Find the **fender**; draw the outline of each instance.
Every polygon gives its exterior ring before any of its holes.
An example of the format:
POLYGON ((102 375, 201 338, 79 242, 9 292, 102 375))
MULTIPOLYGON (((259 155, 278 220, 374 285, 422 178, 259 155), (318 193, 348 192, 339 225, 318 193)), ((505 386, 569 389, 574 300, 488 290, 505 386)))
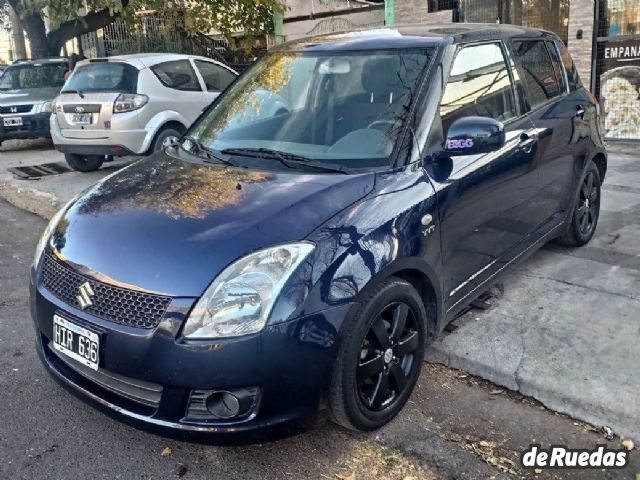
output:
POLYGON ((162 126, 169 122, 177 122, 184 126, 182 127, 188 128, 190 125, 186 118, 178 112, 170 110, 165 110, 153 116, 144 127, 147 132, 145 139, 142 145, 142 152, 147 151, 151 144, 155 136, 162 126))

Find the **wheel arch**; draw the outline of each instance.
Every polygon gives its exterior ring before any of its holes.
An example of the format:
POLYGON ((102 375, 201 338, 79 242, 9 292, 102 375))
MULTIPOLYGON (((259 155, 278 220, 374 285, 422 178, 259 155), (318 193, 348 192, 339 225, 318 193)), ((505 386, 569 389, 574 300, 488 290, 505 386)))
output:
POLYGON ((188 129, 180 121, 176 120, 168 120, 159 126, 155 132, 148 145, 146 149, 146 153, 149 154, 153 153, 152 150, 155 142, 159 135, 165 130, 169 128, 172 128, 177 131, 182 135, 188 129))
POLYGON ((607 171, 608 163, 606 155, 602 152, 598 152, 592 159, 598 169, 600 177, 600 181, 603 182, 607 171))

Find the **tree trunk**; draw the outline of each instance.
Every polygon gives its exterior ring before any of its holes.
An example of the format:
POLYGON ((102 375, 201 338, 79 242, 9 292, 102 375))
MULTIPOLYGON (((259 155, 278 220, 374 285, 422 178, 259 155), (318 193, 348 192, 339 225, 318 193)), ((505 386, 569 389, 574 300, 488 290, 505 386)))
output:
POLYGON ((23 17, 22 19, 23 25, 30 43, 31 58, 39 58, 59 55, 60 47, 54 50, 47 37, 45 25, 42 17, 36 14, 32 14, 23 17))
POLYGON ((22 59, 27 57, 25 41, 23 27, 22 23, 17 13, 9 5, 9 16, 11 24, 11 32, 13 40, 14 46, 14 50, 15 57, 11 60, 22 59))

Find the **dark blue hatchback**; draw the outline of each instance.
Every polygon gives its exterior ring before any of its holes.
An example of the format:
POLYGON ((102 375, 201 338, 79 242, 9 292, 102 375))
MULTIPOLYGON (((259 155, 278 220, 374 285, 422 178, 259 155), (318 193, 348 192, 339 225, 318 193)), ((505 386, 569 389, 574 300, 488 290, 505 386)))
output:
POLYGON ((179 142, 102 180, 64 207, 51 221, 38 245, 31 275, 31 311, 36 326, 38 351, 48 371, 71 391, 122 420, 167 434, 220 442, 256 441, 297 432, 313 423, 321 404, 326 404, 333 420, 349 428, 371 430, 389 422, 406 403, 417 381, 428 343, 505 269, 551 239, 576 247, 589 241, 596 227, 606 163, 596 101, 584 88, 561 40, 547 32, 506 26, 453 25, 439 28, 402 27, 311 38, 277 47, 248 70, 203 113, 179 142))

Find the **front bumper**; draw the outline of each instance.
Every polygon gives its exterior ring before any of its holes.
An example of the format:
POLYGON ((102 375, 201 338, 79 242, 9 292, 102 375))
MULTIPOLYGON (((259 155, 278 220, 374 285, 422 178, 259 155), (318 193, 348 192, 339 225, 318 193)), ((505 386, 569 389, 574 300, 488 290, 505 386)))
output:
POLYGON ((294 434, 314 423, 336 352, 337 326, 346 315, 350 305, 345 305, 270 327, 258 334, 215 342, 186 342, 179 337, 180 328, 195 299, 175 299, 159 325, 151 330, 117 324, 94 317, 62 303, 41 285, 37 287, 32 274, 31 287, 31 311, 36 327, 38 352, 47 370, 63 385, 87 402, 124 422, 168 436, 220 444, 258 442, 294 434), (54 312, 101 334, 100 369, 120 376, 160 385, 162 392, 157 406, 151 408, 119 395, 84 376, 61 360, 49 345, 52 334, 52 320, 54 312), (250 415, 238 420, 195 420, 186 416, 191 392, 197 389, 228 390, 258 386, 259 399, 250 415))
POLYGON ((51 113, 41 113, 37 114, 20 114, 0 116, 0 142, 11 139, 24 139, 46 137, 50 137, 50 119, 51 113), (22 117, 22 125, 16 126, 4 126, 3 118, 8 117, 22 117))

